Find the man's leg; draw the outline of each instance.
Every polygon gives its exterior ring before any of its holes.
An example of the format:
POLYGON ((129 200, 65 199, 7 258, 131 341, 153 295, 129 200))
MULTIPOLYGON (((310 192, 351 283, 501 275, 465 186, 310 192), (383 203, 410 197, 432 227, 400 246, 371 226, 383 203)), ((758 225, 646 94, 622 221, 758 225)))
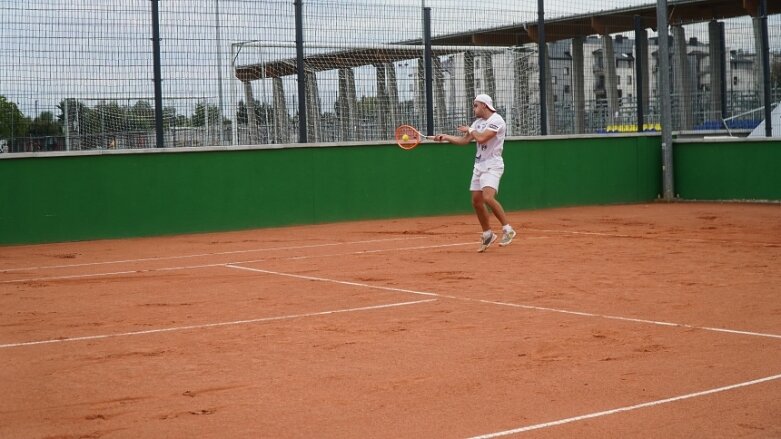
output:
POLYGON ((489 187, 483 188, 483 198, 485 202, 491 209, 502 225, 502 230, 503 232, 501 242, 498 244, 502 247, 509 245, 513 240, 516 235, 514 229, 510 226, 502 206, 495 197, 496 193, 496 189, 489 187))
MULTIPOLYGON (((482 190, 481 197, 484 203, 489 206, 494 214, 503 227, 508 224, 507 218, 502 206, 499 202, 495 197, 497 192, 494 188, 486 186, 482 190)), ((473 196, 473 205, 474 203, 474 194, 473 196)), ((487 218, 487 212, 486 215, 487 218)))
POLYGON ((484 192, 478 191, 472 191, 472 204, 477 216, 482 229, 484 232, 490 229, 489 219, 489 215, 485 206, 484 196, 484 192))
POLYGON ((477 252, 485 252, 497 239, 497 235, 491 231, 489 221, 489 215, 483 197, 483 191, 472 191, 472 201, 473 207, 477 215, 483 231, 481 239, 481 244, 477 252))

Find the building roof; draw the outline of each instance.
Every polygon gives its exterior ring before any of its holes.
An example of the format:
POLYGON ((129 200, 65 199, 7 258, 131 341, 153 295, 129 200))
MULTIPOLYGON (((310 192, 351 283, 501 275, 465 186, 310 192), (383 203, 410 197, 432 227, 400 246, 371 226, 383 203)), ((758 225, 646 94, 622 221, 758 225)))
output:
MULTIPOLYGON (((585 37, 596 34, 604 35, 634 30, 634 18, 641 17, 644 28, 656 29, 656 3, 646 5, 558 18, 544 21, 545 41, 552 42, 577 37, 585 37)), ((435 55, 443 55, 469 50, 467 46, 517 46, 538 41, 538 30, 537 21, 519 24, 432 37, 435 55), (462 46, 459 48, 446 48, 441 46, 462 46)), ((306 56, 305 61, 307 69, 317 71, 377 64, 410 59, 410 46, 421 51, 422 40, 417 39, 371 48, 357 48, 306 56)), ((718 20, 748 15, 756 16, 760 0, 670 0, 668 7, 668 24, 685 24, 718 20)), ((236 67, 235 74, 238 79, 247 81, 291 75, 296 73, 296 58, 287 59, 236 67)), ((767 14, 781 13, 781 0, 767 0, 767 14)))
MULTIPOLYGON (((544 23, 545 40, 549 42, 576 37, 584 37, 595 34, 603 35, 634 30, 634 16, 642 17, 644 28, 656 29, 656 3, 646 5, 564 17, 548 20, 544 23)), ((685 24, 738 17, 747 15, 756 16, 760 0, 671 0, 668 5, 668 24, 685 24)), ((508 26, 485 29, 456 34, 446 35, 432 38, 432 44, 441 45, 467 45, 471 44, 486 46, 494 45, 509 46, 538 42, 538 26, 536 21, 508 26)), ((768 14, 781 13, 781 1, 767 1, 768 14)), ((410 44, 420 44, 420 39, 406 42, 410 44)))
MULTIPOLYGON (((322 71, 354 67, 377 65, 404 60, 419 58, 424 48, 419 45, 381 45, 372 47, 346 49, 305 56, 305 67, 307 71, 322 71)), ((235 67, 235 74, 238 79, 244 81, 251 81, 259 79, 280 77, 297 74, 295 57, 286 59, 235 67)), ((469 46, 471 47, 436 47, 431 49, 435 56, 447 55, 472 50, 476 52, 495 52, 497 48, 481 48, 469 46)))

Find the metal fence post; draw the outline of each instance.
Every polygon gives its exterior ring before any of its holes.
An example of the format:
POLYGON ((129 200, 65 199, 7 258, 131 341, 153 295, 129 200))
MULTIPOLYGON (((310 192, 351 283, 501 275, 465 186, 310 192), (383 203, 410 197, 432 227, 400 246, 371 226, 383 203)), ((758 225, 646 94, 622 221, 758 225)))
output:
POLYGON ((643 132, 644 128, 644 115, 645 107, 644 102, 645 98, 644 93, 645 73, 647 58, 647 40, 642 17, 636 14, 634 18, 636 56, 635 60, 636 74, 636 79, 637 119, 637 133, 643 132))
POLYGON ((546 42, 544 22, 544 0, 538 0, 538 53, 539 75, 539 89, 540 111, 540 129, 542 135, 548 135, 547 107, 547 90, 546 77, 545 60, 547 55, 546 50, 547 47, 546 42))
POLYGON ((306 99, 306 84, 304 60, 304 55, 303 16, 303 0, 295 0, 296 51, 297 63, 298 107, 299 125, 298 130, 300 143, 307 143, 307 122, 306 99))
POLYGON ((663 198, 668 201, 674 199, 672 147, 672 119, 671 114, 669 40, 667 13, 667 0, 657 0, 657 29, 659 50, 658 87, 661 103, 660 111, 662 136, 662 166, 663 198))
POLYGON ((153 34, 152 38, 153 46, 154 78, 155 117, 156 147, 161 148, 165 147, 164 141, 163 120, 162 85, 161 62, 160 37, 159 14, 159 0, 152 0, 152 20, 153 34))
POLYGON ((426 134, 430 136, 434 134, 433 92, 433 74, 432 55, 431 32, 431 7, 424 7, 423 12, 424 52, 425 84, 426 108, 426 134))
POLYGON ((761 32, 761 56, 764 88, 763 86, 764 96, 763 97, 764 103, 765 127, 765 137, 772 137, 772 121, 770 67, 769 61, 770 55, 767 21, 767 0, 760 0, 759 5, 759 12, 761 32))

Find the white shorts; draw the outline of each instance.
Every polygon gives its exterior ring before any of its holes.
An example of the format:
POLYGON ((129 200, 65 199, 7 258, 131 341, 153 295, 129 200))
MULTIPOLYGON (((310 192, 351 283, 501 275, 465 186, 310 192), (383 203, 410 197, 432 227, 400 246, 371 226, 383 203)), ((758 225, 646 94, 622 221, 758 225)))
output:
POLYGON ((470 187, 470 191, 480 191, 486 187, 494 188, 498 193, 500 180, 504 171, 504 163, 495 163, 491 165, 476 163, 474 167, 470 187))

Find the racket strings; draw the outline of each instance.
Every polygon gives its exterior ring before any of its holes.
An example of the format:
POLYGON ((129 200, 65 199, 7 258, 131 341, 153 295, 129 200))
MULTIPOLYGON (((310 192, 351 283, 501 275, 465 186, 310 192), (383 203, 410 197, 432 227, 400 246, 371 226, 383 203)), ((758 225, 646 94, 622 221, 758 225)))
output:
POLYGON ((402 125, 397 127, 395 133, 395 139, 397 143, 401 148, 406 149, 412 149, 420 143, 422 139, 420 133, 414 128, 408 125, 402 125))

